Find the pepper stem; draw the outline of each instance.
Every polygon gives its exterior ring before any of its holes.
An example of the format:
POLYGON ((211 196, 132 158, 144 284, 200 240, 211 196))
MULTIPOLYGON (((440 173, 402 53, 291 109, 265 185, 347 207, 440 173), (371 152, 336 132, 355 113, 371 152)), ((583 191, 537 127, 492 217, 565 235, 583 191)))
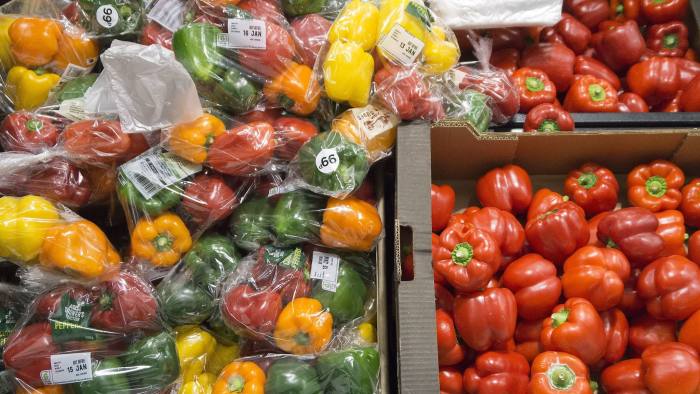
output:
POLYGON ((562 364, 552 364, 546 373, 550 387, 555 390, 560 390, 562 391, 570 389, 575 383, 576 377, 574 373, 568 365, 562 364))
POLYGON ((670 34, 663 37, 663 47, 667 49, 674 49, 678 47, 679 43, 679 38, 677 34, 670 34))
POLYGON ((553 320, 552 324, 553 328, 556 328, 567 321, 570 310, 566 308, 565 308, 557 312, 553 313, 551 316, 552 320, 553 320))
POLYGON ((25 124, 26 128, 30 131, 32 132, 36 132, 42 129, 43 125, 41 121, 35 118, 33 118, 28 120, 25 124))
POLYGON ((617 248, 617 244, 611 239, 608 239, 607 244, 606 242, 606 247, 611 248, 617 248))
POLYGON ((653 176, 648 178, 645 184, 646 191, 652 196, 658 198, 662 197, 666 193, 667 189, 667 184, 666 180, 662 177, 658 176, 653 176))
POLYGON ((596 185, 597 180, 597 176, 593 173, 587 172, 589 173, 584 173, 578 177, 577 181, 579 185, 586 189, 589 189, 596 185))
POLYGON ((539 133, 540 132, 553 132, 560 131, 560 128, 557 122, 554 120, 547 119, 542 122, 538 128, 539 133))
POLYGON ((304 332, 300 332, 295 335, 294 338, 295 343, 304 346, 308 345, 310 341, 310 338, 308 334, 304 332))
POLYGON ((526 88, 530 91, 533 92, 538 92, 543 90, 545 86, 544 82, 539 78, 535 77, 527 77, 525 81, 526 88))
POLYGON ((113 299, 112 295, 108 292, 105 292, 100 296, 99 301, 99 306, 102 311, 104 311, 108 310, 112 307, 113 303, 113 299))
POLYGON ((618 16, 624 14, 624 4, 622 3, 620 3, 616 6, 615 11, 618 16))
POLYGON ((160 234, 154 238, 152 242, 154 246, 158 252, 163 252, 171 249, 174 240, 169 234, 165 233, 166 234, 160 234))
POLYGON ((227 382, 227 388, 229 392, 239 393, 243 392, 243 390, 245 386, 245 379, 240 374, 236 374, 229 377, 229 378, 227 382))
POLYGON ((588 87, 589 95, 591 100, 595 102, 599 102, 605 100, 606 96, 606 92, 604 88, 599 84, 590 84, 588 87))
POLYGON ((473 248, 470 244, 465 242, 466 243, 460 243, 456 245, 452 252, 452 260, 455 264, 463 266, 467 266, 473 258, 473 248))
POLYGON ((591 390, 594 394, 598 393, 599 387, 599 386, 598 382, 594 380, 590 380, 589 383, 591 390))

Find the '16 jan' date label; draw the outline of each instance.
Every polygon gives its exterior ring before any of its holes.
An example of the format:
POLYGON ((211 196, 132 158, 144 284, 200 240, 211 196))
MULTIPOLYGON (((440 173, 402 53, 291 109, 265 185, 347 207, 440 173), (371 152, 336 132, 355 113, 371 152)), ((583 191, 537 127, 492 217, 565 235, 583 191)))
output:
POLYGON ((93 380, 91 354, 86 352, 84 353, 71 353, 51 355, 50 359, 51 363, 51 370, 42 371, 41 376, 42 381, 46 384, 65 384, 83 381, 93 380))
POLYGON ((217 45, 221 47, 235 49, 266 49, 266 28, 265 21, 252 19, 228 19, 228 33, 223 33, 218 35, 217 45))
POLYGON ((381 38, 377 46, 382 50, 390 57, 397 62, 406 66, 413 64, 423 49, 424 45, 423 41, 414 36, 400 24, 395 24, 387 35, 381 38))

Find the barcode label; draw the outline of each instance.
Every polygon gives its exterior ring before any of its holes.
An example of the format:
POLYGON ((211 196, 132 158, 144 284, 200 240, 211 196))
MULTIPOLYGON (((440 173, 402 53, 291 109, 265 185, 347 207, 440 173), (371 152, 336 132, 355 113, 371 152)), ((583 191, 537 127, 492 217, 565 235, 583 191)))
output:
POLYGON ((172 32, 174 32, 180 28, 184 22, 185 15, 187 11, 187 5, 185 1, 181 0, 158 0, 148 14, 148 18, 156 22, 165 28, 172 32))
POLYGON ((381 38, 377 46, 381 49, 393 60, 403 65, 407 66, 413 64, 418 56, 424 48, 424 42, 414 36, 402 26, 397 23, 392 28, 385 36, 381 38))
POLYGON ((315 251, 313 253, 310 277, 312 279, 322 280, 322 289, 329 291, 335 292, 337 288, 338 271, 340 259, 339 255, 315 251))
POLYGON ((69 63, 64 71, 61 76, 59 83, 63 83, 85 75, 90 74, 91 68, 82 67, 71 63, 69 63))
POLYGON ((121 166, 120 168, 123 174, 130 180, 143 196, 144 198, 148 199, 152 197, 161 190, 189 176, 198 172, 202 169, 201 165, 190 163, 170 153, 166 153, 158 153, 137 158, 121 166))
POLYGON ((85 111, 85 102, 84 98, 78 98, 74 99, 65 100, 60 103, 59 108, 57 112, 61 115, 66 118, 74 121, 78 121, 83 120, 87 118, 85 111))
POLYGON ((446 83, 453 89, 459 89, 462 82, 467 75, 468 74, 456 68, 450 70, 447 74, 446 83))
POLYGON ((93 380, 91 354, 89 353, 68 353, 66 354, 58 354, 50 356, 51 370, 46 370, 41 372, 40 376, 43 382, 48 385, 61 384, 65 384, 83 381, 93 380))
POLYGON ((239 19, 228 19, 228 33, 221 33, 217 38, 217 45, 220 47, 235 49, 266 49, 266 26, 264 20, 244 19, 239 19))
POLYGON ((369 140, 390 130, 398 125, 399 121, 395 115, 389 111, 370 104, 364 107, 351 109, 351 113, 365 136, 369 140))

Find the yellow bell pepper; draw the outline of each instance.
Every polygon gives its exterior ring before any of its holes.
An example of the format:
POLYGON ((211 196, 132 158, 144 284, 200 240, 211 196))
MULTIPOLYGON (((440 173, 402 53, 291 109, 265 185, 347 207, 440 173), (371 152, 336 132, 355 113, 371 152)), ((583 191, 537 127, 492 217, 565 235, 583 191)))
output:
POLYGON ((210 373, 202 373, 204 374, 197 375, 194 380, 183 384, 179 389, 178 394, 211 394, 213 389, 214 382, 215 382, 217 377, 210 373))
POLYGON ((29 195, 20 198, 7 196, 0 198, 0 256, 12 260, 22 262, 29 262, 35 259, 39 253, 47 233, 51 227, 61 224, 59 214, 55 206, 47 200, 41 197, 29 195))
POLYGON ((331 129, 338 132, 356 144, 364 146, 368 150, 371 161, 376 161, 389 153, 395 142, 397 127, 400 121, 398 117, 390 111, 384 108, 370 104, 366 106, 358 108, 354 108, 344 112, 333 120, 331 129))
POLYGON ((444 31, 438 27, 434 27, 431 34, 428 35, 423 51, 424 69, 427 72, 433 74, 443 74, 452 68, 458 61, 460 56, 460 52, 458 46, 454 42, 447 40, 444 31))
POLYGON ((9 70, 14 64, 14 62, 11 50, 11 44, 9 35, 9 31, 10 25, 14 22, 16 18, 6 15, 2 15, 0 18, 0 63, 5 71, 9 70))
POLYGON ((354 107, 365 106, 368 102, 374 69, 374 60, 371 54, 364 51, 357 43, 336 41, 331 46, 323 63, 324 86, 327 96, 332 100, 338 102, 347 102, 354 107))
POLYGON ((181 368, 182 379, 185 383, 194 381, 196 376, 201 375, 205 370, 205 365, 215 352, 217 341, 211 334, 200 327, 192 325, 193 326, 181 326, 175 328, 176 334, 175 341, 181 368))
POLYGON ((205 371, 217 376, 226 365, 240 357, 240 348, 238 344, 226 345, 222 343, 217 343, 216 348, 212 356, 207 361, 205 371))
POLYGON ((376 338, 376 334, 374 326, 370 323, 361 323, 357 328, 358 334, 360 338, 367 343, 371 344, 372 343, 376 343, 377 339, 376 338))
POLYGON ((45 102, 51 89, 59 82, 60 76, 53 73, 47 73, 42 69, 30 70, 22 66, 14 66, 10 70, 7 76, 7 83, 6 92, 13 101, 15 109, 31 110, 37 108, 45 102))
POLYGON ((352 0, 346 5, 341 13, 331 26, 328 36, 329 43, 333 43, 337 41, 353 42, 361 46, 364 51, 371 51, 375 46, 377 39, 377 32, 379 20, 379 10, 372 2, 360 0, 352 0))
MULTIPOLYGON (((425 42, 425 35, 429 32, 427 27, 422 20, 407 12, 407 8, 411 2, 417 0, 382 0, 380 4, 379 13, 380 26, 379 27, 379 38, 389 33, 395 24, 399 24, 418 40, 425 42)), ((416 5, 421 6, 423 4, 416 3, 416 5)))

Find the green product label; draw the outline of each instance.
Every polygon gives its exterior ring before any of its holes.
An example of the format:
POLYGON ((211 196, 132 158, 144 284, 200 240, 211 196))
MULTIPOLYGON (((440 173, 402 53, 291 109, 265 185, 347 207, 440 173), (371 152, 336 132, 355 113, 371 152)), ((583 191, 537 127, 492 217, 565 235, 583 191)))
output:
POLYGON ((265 263, 278 265, 284 267, 296 270, 301 270, 304 268, 305 256, 303 252, 300 248, 287 249, 274 247, 275 246, 264 246, 264 255, 265 263))
POLYGON ((67 292, 61 297, 61 301, 57 309, 49 318, 52 329, 53 340, 57 343, 62 343, 77 340, 94 340, 98 337, 96 331, 89 328, 89 324, 91 316, 92 304, 80 299, 72 299, 67 292))
POLYGON ((411 15, 418 19, 430 32, 432 23, 434 23, 434 19, 427 7, 421 4, 412 1, 408 3, 406 8, 406 12, 411 15))

